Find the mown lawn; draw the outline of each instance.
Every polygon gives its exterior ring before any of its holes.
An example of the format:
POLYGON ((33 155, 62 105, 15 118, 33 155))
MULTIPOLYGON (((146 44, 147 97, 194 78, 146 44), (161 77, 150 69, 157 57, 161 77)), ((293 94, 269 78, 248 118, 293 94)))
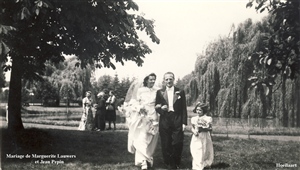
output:
MULTIPOLYGON (((11 143, 13 136, 9 135, 6 129, 1 129, 2 134, 1 147, 1 157, 2 169, 60 169, 136 169, 140 168, 134 166, 134 155, 127 152, 127 131, 84 132, 80 131, 27 129, 19 133, 17 139, 18 143, 11 143), (27 154, 32 157, 32 154, 41 155, 53 154, 56 158, 46 158, 42 160, 45 162, 50 161, 48 164, 41 164, 41 159, 33 158, 8 158, 8 154, 22 156, 27 154), (70 155, 77 158, 58 158, 56 154, 65 155, 70 155), (56 161, 62 163, 58 165, 51 161, 56 161)), ((276 163, 284 163, 297 164, 299 169, 300 163, 300 142, 292 142, 246 139, 238 139, 213 136, 213 140, 215 155, 212 169, 251 169, 255 170, 260 169, 276 169, 276 163)), ((191 158, 189 145, 191 137, 191 133, 186 133, 184 147, 184 151, 182 157, 182 169, 191 169, 191 158)), ((154 169, 164 169, 160 145, 159 142, 155 155, 154 169)))

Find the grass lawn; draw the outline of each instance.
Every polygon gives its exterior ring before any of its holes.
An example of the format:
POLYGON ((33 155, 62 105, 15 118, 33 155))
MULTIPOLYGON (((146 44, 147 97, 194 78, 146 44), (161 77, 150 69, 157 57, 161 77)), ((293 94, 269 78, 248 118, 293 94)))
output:
MULTIPOLYGON (((87 169, 140 169, 134 166, 134 155, 127 152, 127 130, 120 131, 88 132, 77 131, 34 129, 25 129, 24 131, 18 134, 18 143, 12 143, 12 136, 9 135, 6 129, 1 129, 2 134, 1 147, 1 168, 5 170, 10 169, 87 169), (52 155, 53 158, 32 158, 34 153, 38 156, 45 155, 52 155), (62 158, 62 155, 67 155, 71 158, 62 158), (8 158, 8 153, 13 157, 19 158, 8 158), (28 154, 31 158, 22 157, 28 154)), ((260 140, 250 139, 238 139, 213 136, 213 140, 215 156, 212 169, 234 169, 238 170, 245 169, 276 169, 276 163, 282 163, 297 164, 298 168, 300 165, 300 142, 292 142, 260 140)), ((192 162, 189 145, 191 137, 191 133, 186 133, 184 145, 184 150, 182 156, 182 169, 191 169, 192 162)), ((154 169, 164 169, 160 145, 159 142, 154 157, 154 169)))

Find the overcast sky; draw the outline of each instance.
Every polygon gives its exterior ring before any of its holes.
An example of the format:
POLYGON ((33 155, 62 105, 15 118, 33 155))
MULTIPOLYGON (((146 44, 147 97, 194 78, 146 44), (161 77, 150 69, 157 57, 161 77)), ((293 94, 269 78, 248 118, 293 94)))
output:
POLYGON ((133 77, 131 76, 143 77, 152 72, 157 73, 159 80, 165 72, 170 71, 175 73, 176 78, 181 78, 187 74, 191 73, 194 69, 195 62, 197 57, 197 53, 202 53, 205 49, 208 43, 222 36, 227 36, 229 33, 233 23, 236 27, 240 23, 244 22, 247 18, 251 18, 255 21, 258 21, 267 14, 258 14, 254 8, 246 8, 247 0, 240 1, 234 0, 163 0, 135 0, 139 7, 139 13, 145 13, 146 19, 155 19, 155 30, 156 34, 160 39, 160 44, 153 44, 150 39, 146 37, 142 37, 147 43, 153 51, 151 54, 147 55, 144 61, 143 67, 137 67, 133 62, 125 63, 125 66, 117 65, 117 70, 107 69, 101 69, 96 72, 96 76, 100 76, 104 74, 108 74, 113 75, 117 73, 120 77, 133 77))
POLYGON ((160 44, 153 44, 149 38, 143 35, 140 36, 152 50, 152 53, 147 55, 144 61, 143 67, 137 67, 137 65, 132 62, 126 62, 124 66, 116 64, 117 68, 116 70, 108 69, 97 69, 96 73, 96 77, 106 74, 113 75, 117 73, 120 78, 125 77, 143 77, 150 73, 154 72, 158 77, 158 79, 162 79, 162 75, 167 71, 171 71, 175 73, 176 78, 181 78, 192 71, 197 57, 197 53, 202 53, 205 49, 207 44, 221 36, 225 36, 229 34, 232 24, 236 26, 240 23, 244 22, 247 18, 251 18, 255 21, 258 21, 267 14, 260 14, 256 12, 254 8, 246 8, 246 4, 249 0, 164 0, 135 0, 139 7, 138 14, 144 13, 146 19, 155 19, 155 30, 156 34, 160 40, 160 44))

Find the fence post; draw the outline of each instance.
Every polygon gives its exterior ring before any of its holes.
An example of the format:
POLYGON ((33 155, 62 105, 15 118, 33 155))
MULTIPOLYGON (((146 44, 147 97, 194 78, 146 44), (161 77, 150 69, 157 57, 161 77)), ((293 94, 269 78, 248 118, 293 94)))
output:
POLYGON ((227 139, 229 137, 228 134, 228 119, 226 119, 226 127, 227 135, 227 139))

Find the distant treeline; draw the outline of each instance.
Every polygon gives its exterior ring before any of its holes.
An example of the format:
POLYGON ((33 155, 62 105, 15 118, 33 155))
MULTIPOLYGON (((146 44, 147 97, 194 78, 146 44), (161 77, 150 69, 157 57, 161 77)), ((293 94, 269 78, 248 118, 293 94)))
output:
MULTIPOLYGON (((22 104, 24 105, 28 103, 40 103, 44 106, 60 106, 61 103, 67 103, 68 106, 71 103, 78 103, 78 105, 81 105, 82 99, 85 95, 85 91, 92 91, 92 97, 95 101, 97 95, 100 91, 104 91, 108 94, 108 90, 113 90, 118 100, 118 102, 122 102, 122 99, 125 98, 128 88, 133 80, 126 78, 119 79, 117 73, 115 76, 105 75, 100 76, 96 81, 94 74, 95 68, 89 65, 85 68, 81 68, 75 66, 78 61, 75 57, 71 57, 73 58, 69 58, 63 62, 56 64, 49 62, 46 63, 46 68, 44 71, 44 75, 40 81, 23 80, 22 84, 22 104)), ((1 92, 0 97, 0 101, 7 102, 9 90, 8 89, 1 92)))

